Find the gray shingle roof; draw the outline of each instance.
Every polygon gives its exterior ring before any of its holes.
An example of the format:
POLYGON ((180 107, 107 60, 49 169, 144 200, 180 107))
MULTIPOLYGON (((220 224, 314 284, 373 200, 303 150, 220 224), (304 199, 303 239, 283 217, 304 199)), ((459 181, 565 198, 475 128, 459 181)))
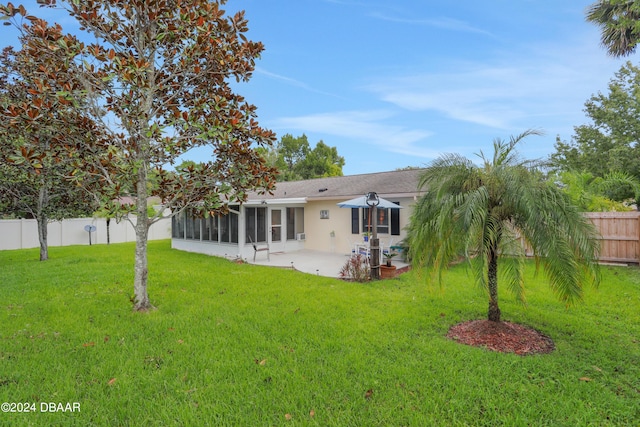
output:
POLYGON ((249 200, 262 199, 260 200, 295 198, 307 198, 307 200, 321 200, 346 199, 359 196, 373 191, 384 197, 394 196, 399 197, 411 197, 419 194, 418 187, 419 178, 424 169, 403 170, 337 177, 330 177, 299 181, 282 182, 277 184, 276 189, 273 195, 260 195, 253 193, 249 194, 249 200))

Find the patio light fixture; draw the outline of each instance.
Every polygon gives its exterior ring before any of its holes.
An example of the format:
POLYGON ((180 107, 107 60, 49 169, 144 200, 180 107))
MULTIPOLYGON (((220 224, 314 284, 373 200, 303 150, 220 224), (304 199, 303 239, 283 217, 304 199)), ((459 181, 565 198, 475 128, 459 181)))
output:
POLYGON ((366 203, 372 210, 373 223, 372 226, 372 237, 369 241, 370 245, 370 256, 371 278, 372 280, 379 279, 380 275, 380 264, 379 241, 377 235, 377 209, 376 209, 380 202, 379 197, 376 192, 369 192, 366 196, 366 203))
POLYGON ((367 195, 366 201, 367 205, 371 207, 378 206, 380 202, 379 197, 376 192, 369 192, 367 195))

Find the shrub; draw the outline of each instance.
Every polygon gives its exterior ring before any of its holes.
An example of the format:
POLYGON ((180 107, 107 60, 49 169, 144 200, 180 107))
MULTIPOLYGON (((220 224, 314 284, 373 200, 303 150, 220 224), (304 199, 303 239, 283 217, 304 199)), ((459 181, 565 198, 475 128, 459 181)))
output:
POLYGON ((350 257, 341 269, 339 274, 341 278, 348 279, 358 282, 365 282, 370 280, 370 268, 369 264, 368 257, 364 256, 361 254, 357 254, 357 255, 350 257))

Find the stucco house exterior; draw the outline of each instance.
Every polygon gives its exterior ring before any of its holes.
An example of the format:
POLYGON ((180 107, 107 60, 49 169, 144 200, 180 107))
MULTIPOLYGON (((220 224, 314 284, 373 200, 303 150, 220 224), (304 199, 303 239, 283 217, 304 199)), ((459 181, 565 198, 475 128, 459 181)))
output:
POLYGON ((363 241, 363 234, 371 228, 369 208, 340 208, 336 204, 373 191, 383 198, 400 205, 403 209, 377 209, 378 235, 381 245, 387 247, 400 241, 406 236, 404 228, 408 223, 413 205, 419 196, 418 183, 422 170, 417 169, 395 171, 278 183, 274 195, 252 193, 243 205, 230 206, 231 211, 228 215, 205 218, 196 218, 187 212, 173 218, 172 229, 172 247, 181 250, 228 257, 253 258, 254 250, 251 241, 263 246, 268 244, 270 253, 298 251, 304 249, 333 253, 350 253, 355 244, 363 241))

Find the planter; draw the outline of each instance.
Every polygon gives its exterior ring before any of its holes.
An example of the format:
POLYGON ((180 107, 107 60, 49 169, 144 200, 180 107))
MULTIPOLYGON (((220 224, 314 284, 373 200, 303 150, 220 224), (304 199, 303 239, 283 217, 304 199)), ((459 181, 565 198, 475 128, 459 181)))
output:
POLYGON ((396 266, 391 266, 381 265, 380 268, 380 275, 381 279, 395 278, 396 274, 396 266))

